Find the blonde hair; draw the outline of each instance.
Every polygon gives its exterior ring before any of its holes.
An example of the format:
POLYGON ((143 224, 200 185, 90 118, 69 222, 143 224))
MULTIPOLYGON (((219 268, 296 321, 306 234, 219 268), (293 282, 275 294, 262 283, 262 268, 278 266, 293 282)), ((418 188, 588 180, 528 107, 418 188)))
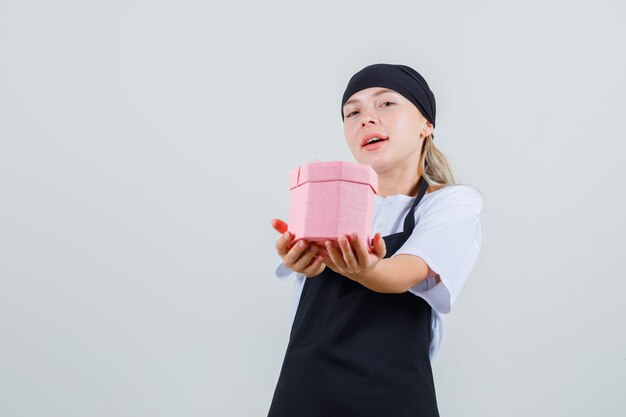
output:
POLYGON ((432 134, 424 139, 422 146, 418 168, 418 174, 422 175, 428 184, 436 189, 442 188, 446 186, 455 184, 454 177, 449 163, 443 153, 438 149, 434 143, 432 134))

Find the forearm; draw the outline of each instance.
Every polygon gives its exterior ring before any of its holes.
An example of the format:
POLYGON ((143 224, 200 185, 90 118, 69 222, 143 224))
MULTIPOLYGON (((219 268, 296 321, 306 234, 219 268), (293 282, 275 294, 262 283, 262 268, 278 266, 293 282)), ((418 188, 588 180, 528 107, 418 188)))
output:
POLYGON ((395 257, 381 259, 371 271, 350 277, 373 291, 383 293, 402 293, 407 291, 413 286, 425 279, 428 273, 428 267, 422 259, 412 255, 399 255, 395 257))

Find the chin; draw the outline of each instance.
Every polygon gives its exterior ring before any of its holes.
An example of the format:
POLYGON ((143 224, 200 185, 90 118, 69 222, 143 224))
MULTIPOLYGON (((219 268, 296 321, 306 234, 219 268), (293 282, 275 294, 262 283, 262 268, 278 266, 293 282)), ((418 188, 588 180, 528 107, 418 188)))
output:
POLYGON ((388 161, 383 161, 377 160, 379 161, 365 161, 360 163, 362 163, 371 166, 377 174, 381 172, 383 172, 389 169, 389 168, 394 165, 388 161))
POLYGON ((354 158, 358 163, 368 165, 372 167, 376 173, 383 172, 393 167, 399 161, 390 161, 389 156, 381 155, 370 155, 364 154, 364 152, 360 150, 362 152, 353 153, 354 158))

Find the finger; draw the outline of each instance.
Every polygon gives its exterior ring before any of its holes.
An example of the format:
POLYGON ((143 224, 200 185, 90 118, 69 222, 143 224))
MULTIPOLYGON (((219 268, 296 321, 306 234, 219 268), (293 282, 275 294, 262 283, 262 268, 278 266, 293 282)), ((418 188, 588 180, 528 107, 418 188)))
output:
POLYGON ((377 233, 374 239, 374 247, 375 253, 381 260, 386 254, 386 245, 384 240, 381 236, 380 233, 377 233))
POLYGON ((366 265, 368 261, 369 254, 366 246, 364 242, 359 237, 358 233, 354 233, 351 237, 352 245, 353 246, 357 261, 359 265, 366 265))
POLYGON ((321 255, 323 258, 323 263, 331 269, 336 272, 340 272, 338 267, 337 266, 332 260, 328 251, 324 251, 321 255))
POLYGON ((283 258, 290 250, 293 244, 292 240, 294 236, 291 232, 286 231, 282 235, 276 242, 275 246, 278 253, 283 258))
POLYGON ((358 268, 358 262, 356 258, 350 241, 348 236, 343 236, 339 238, 339 243, 342 251, 342 255, 345 262, 348 268, 358 268))
POLYGON ((312 261, 309 265, 303 272, 304 275, 310 278, 311 277, 319 275, 325 268, 326 266, 323 262, 323 258, 321 255, 317 255, 312 261))
POLYGON ((286 254, 283 256, 284 263, 290 267, 294 265, 306 248, 306 241, 302 240, 294 241, 286 254))
MULTIPOLYGON (((294 241, 291 247, 283 258, 285 265, 292 269, 297 268, 296 263, 307 249, 309 243, 303 239, 298 240, 300 241, 294 241)), ((307 264, 305 264, 300 266, 305 268, 307 264)))
POLYGON ((288 230, 288 224, 281 220, 282 219, 272 219, 271 224, 274 229, 279 233, 283 234, 284 233, 288 230))
POLYGON ((318 250, 315 246, 311 244, 307 244, 306 248, 303 251, 298 259, 294 262, 293 269, 299 271, 306 269, 309 265, 315 258, 318 254, 318 250))
POLYGON ((341 250, 341 249, 337 248, 336 244, 331 241, 326 241, 326 248, 331 260, 337 268, 341 269, 345 269, 346 267, 341 250))
POLYGON ((333 264, 333 263, 328 250, 325 246, 326 245, 318 247, 320 250, 319 255, 322 256, 323 260, 323 262, 327 265, 333 264))

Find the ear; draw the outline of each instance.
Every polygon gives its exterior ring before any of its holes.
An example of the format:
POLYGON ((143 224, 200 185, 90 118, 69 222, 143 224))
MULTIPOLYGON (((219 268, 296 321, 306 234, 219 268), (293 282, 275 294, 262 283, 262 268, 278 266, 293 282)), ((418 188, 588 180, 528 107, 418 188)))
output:
POLYGON ((427 120, 426 119, 426 123, 423 127, 421 131, 422 136, 425 138, 429 136, 434 130, 434 128, 431 122, 427 120))

